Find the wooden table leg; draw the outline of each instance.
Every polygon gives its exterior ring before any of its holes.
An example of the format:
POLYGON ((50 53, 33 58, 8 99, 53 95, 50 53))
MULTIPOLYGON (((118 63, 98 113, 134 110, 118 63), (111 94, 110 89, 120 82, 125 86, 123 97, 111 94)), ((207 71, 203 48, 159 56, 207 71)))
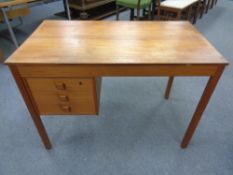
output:
POLYGON ((51 149, 52 147, 51 143, 48 136, 42 121, 40 115, 38 111, 34 106, 32 101, 31 100, 30 96, 27 92, 26 87, 24 81, 19 75, 16 67, 12 66, 10 66, 11 71, 17 84, 22 95, 30 113, 34 123, 40 136, 43 143, 46 149, 51 149))
POLYGON ((173 83, 174 77, 172 76, 170 77, 169 77, 166 89, 164 97, 166 98, 164 99, 168 99, 170 94, 171 88, 173 83))
POLYGON ((215 75, 210 77, 201 98, 190 122, 183 139, 181 145, 182 148, 186 148, 188 145, 191 139, 198 124, 205 109, 211 97, 218 82, 219 78, 220 78, 225 66, 219 66, 218 70, 216 71, 215 75))

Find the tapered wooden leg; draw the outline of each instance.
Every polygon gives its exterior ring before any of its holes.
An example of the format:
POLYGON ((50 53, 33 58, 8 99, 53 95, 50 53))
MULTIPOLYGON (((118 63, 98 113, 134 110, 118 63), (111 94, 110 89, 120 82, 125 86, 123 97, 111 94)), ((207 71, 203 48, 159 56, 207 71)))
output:
POLYGON ((33 103, 26 89, 27 89, 23 79, 20 77, 16 67, 14 66, 10 66, 11 71, 13 75, 17 85, 18 86, 20 91, 27 106, 32 118, 38 132, 44 145, 46 149, 51 149, 52 147, 51 143, 48 136, 42 121, 38 111, 33 104, 33 103))
POLYGON ((172 76, 170 77, 169 77, 166 89, 164 97, 166 98, 164 99, 168 99, 170 94, 171 88, 173 83, 174 77, 172 76))
POLYGON ((46 131, 40 116, 39 114, 32 114, 31 112, 31 114, 34 124, 35 125, 38 132, 44 145, 46 149, 51 149, 52 147, 52 146, 46 131))
POLYGON ((202 96, 194 113, 190 123, 185 134, 182 142, 181 145, 182 148, 186 148, 188 145, 191 139, 198 124, 205 109, 213 92, 224 69, 224 66, 219 66, 219 67, 215 75, 210 77, 205 89, 202 96))

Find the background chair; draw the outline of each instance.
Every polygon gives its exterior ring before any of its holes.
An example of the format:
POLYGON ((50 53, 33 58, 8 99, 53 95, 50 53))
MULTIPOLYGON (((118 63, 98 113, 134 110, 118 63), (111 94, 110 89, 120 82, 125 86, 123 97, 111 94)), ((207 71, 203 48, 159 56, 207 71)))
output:
POLYGON ((116 0, 116 19, 119 20, 119 6, 124 6, 122 7, 130 8, 131 10, 131 19, 134 18, 134 9, 138 10, 137 11, 136 19, 140 19, 140 10, 142 9, 149 8, 148 15, 149 20, 151 17, 151 0, 116 0))

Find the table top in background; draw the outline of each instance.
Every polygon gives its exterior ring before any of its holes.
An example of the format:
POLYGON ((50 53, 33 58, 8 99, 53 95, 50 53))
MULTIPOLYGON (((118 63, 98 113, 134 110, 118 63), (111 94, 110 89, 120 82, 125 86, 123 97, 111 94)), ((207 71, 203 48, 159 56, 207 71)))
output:
POLYGON ((13 6, 25 3, 36 1, 37 0, 0 0, 0 8, 4 7, 13 6))

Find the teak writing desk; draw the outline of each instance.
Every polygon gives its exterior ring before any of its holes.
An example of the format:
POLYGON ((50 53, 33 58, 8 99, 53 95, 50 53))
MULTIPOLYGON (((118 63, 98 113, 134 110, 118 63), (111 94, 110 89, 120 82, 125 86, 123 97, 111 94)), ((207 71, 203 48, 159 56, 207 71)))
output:
POLYGON ((180 147, 186 148, 195 130, 222 73, 225 67, 228 63, 202 35, 188 22, 121 22, 99 21, 44 21, 30 37, 6 62, 10 68, 17 84, 26 103, 36 127, 45 146, 48 150, 52 147, 49 139, 41 119, 40 115, 59 115, 98 114, 101 84, 101 77, 106 76, 168 76, 169 79, 165 94, 168 99, 174 76, 209 76, 208 82, 183 139, 180 147))

